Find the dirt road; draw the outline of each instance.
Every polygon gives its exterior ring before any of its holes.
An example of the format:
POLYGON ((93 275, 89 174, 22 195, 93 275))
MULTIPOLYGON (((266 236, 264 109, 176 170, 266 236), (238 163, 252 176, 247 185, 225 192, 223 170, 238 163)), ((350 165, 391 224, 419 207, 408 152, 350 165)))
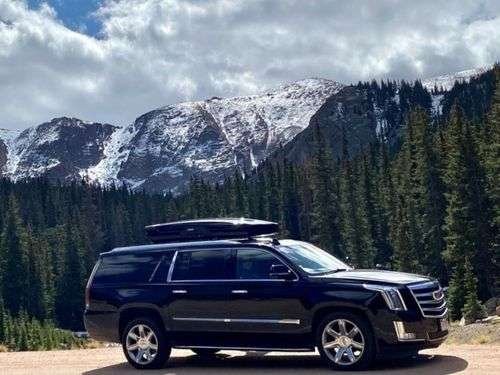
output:
MULTIPOLYGON (((221 352, 215 359, 201 359, 188 350, 174 350, 168 368, 156 371, 147 371, 147 375, 160 375, 205 374, 211 375, 236 374, 329 374, 333 373, 324 367, 318 355, 311 353, 294 353, 290 354, 276 353, 259 354, 234 351, 221 352)), ((138 374, 125 361, 120 348, 65 351, 10 353, 0 353, 0 374, 66 375, 71 374, 100 375, 123 374, 138 374)), ((500 374, 500 346, 478 345, 446 345, 438 349, 425 351, 416 359, 378 363, 369 374, 401 374, 410 375, 414 374, 439 375, 461 373, 486 375, 491 374, 500 374)))

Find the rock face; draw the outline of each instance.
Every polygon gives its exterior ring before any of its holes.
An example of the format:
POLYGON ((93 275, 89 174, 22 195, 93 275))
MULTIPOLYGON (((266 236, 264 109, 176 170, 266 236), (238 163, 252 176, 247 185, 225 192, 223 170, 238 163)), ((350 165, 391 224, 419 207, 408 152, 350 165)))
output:
POLYGON ((2 171, 3 171, 7 162, 8 152, 7 146, 4 141, 5 140, 0 139, 0 176, 4 175, 3 174, 2 171))
POLYGON ((14 139, 19 135, 18 131, 11 130, 0 128, 0 177, 3 177, 8 159, 8 146, 12 141, 14 139))
POLYGON ((92 123, 84 122, 78 119, 62 117, 26 130, 7 143, 8 157, 3 169, 6 175, 15 179, 35 177, 43 175, 53 179, 65 180, 79 178, 84 175, 83 171, 96 164, 102 157, 105 144, 117 128, 108 124, 92 123))
POLYGON ((283 147, 287 160, 300 163, 311 156, 312 146, 315 141, 315 132, 317 127, 326 144, 331 150, 334 159, 341 157, 344 137, 347 141, 349 155, 355 155, 361 147, 375 140, 377 136, 377 123, 384 118, 378 118, 375 113, 373 105, 368 99, 366 91, 350 86, 344 88, 336 95, 329 98, 311 119, 310 126, 298 135, 293 141, 283 147))
POLYGON ((308 79, 289 84, 260 95, 224 99, 214 98, 205 101, 184 103, 163 107, 140 116, 133 124, 116 132, 104 151, 104 157, 99 164, 88 170, 88 178, 102 182, 124 181, 134 188, 143 188, 149 191, 180 191, 188 182, 191 177, 196 176, 212 181, 220 181, 225 175, 233 173, 236 168, 244 171, 254 167, 282 144, 285 144, 308 126, 311 117, 326 100, 340 90, 343 86, 333 81, 320 79, 308 79))

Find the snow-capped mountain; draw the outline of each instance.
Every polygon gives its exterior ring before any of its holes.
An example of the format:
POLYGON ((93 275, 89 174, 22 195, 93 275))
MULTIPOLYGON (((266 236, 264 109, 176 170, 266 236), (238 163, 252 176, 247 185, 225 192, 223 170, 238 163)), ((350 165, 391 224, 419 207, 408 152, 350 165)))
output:
POLYGON ((136 189, 143 188, 150 191, 175 191, 183 188, 192 176, 196 176, 212 181, 217 181, 238 168, 243 171, 255 166, 282 144, 286 143, 308 126, 310 118, 329 97, 339 91, 344 86, 334 81, 323 79, 306 79, 282 86, 262 94, 224 99, 215 97, 204 101, 182 103, 159 108, 137 118, 134 123, 123 128, 116 128, 108 124, 88 123, 76 119, 60 118, 26 130, 8 144, 8 158, 3 168, 4 174, 15 179, 45 175, 51 178, 68 179, 83 177, 103 184, 124 182, 136 189))
POLYGON ((117 128, 108 124, 85 122, 78 119, 62 117, 23 131, 18 136, 7 141, 7 159, 3 166, 3 174, 14 179, 20 179, 44 175, 50 178, 65 180, 78 177, 80 172, 99 162, 102 157, 104 146, 110 137, 117 128))
POLYGON ((431 92, 435 88, 442 90, 447 91, 451 90, 456 82, 469 82, 471 78, 478 76, 483 73, 491 69, 491 66, 486 66, 457 72, 429 78, 422 80, 422 85, 431 92))
POLYGON ((478 76, 486 72, 492 68, 491 66, 486 66, 477 68, 465 70, 457 72, 429 78, 422 80, 422 85, 431 93, 432 103, 432 110, 433 114, 438 116, 442 114, 442 101, 444 97, 443 92, 447 92, 451 90, 456 82, 461 83, 468 82, 473 78, 478 76), (434 92, 436 88, 439 92, 434 92))
POLYGON ((417 100, 416 104, 427 106, 436 116, 440 116, 455 81, 467 82, 473 77, 485 72, 489 68, 480 68, 423 80, 422 85, 430 91, 436 86, 442 90, 431 93, 432 103, 418 102, 419 96, 412 97, 407 90, 403 94, 398 87, 385 99, 368 86, 345 86, 334 81, 323 79, 305 79, 256 95, 228 98, 214 97, 208 100, 175 104, 159 108, 140 116, 131 125, 121 128, 106 124, 86 122, 73 118, 57 118, 19 133, 0 129, 0 175, 16 179, 43 176, 53 179, 67 180, 84 178, 102 184, 125 184, 131 188, 157 192, 181 192, 192 177, 198 177, 211 182, 220 181, 237 170, 245 173, 281 148, 289 160, 300 162, 306 159, 311 151, 312 124, 318 125, 336 157, 339 156, 344 134, 349 143, 351 155, 368 143, 381 138, 391 144, 397 140, 411 100, 417 100))

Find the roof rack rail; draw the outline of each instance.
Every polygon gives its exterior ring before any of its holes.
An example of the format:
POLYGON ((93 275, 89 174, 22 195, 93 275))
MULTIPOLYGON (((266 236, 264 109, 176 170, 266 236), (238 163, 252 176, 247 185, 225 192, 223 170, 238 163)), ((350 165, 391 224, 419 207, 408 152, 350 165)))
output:
POLYGON ((279 226, 277 223, 253 219, 239 218, 225 218, 221 219, 203 219, 181 221, 145 226, 146 234, 153 243, 162 243, 217 240, 232 239, 251 239, 263 236, 271 236, 277 234, 279 230, 279 226))

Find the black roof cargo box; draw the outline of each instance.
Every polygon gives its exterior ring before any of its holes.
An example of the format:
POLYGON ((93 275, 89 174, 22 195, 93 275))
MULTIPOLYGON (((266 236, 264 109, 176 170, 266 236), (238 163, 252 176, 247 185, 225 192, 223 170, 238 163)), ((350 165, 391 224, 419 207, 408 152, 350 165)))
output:
POLYGON ((279 231, 279 227, 277 223, 252 219, 235 219, 227 218, 225 219, 206 219, 182 221, 151 225, 145 227, 146 232, 150 240, 154 243, 182 242, 193 241, 201 241, 231 239, 243 239, 274 234, 279 231))

